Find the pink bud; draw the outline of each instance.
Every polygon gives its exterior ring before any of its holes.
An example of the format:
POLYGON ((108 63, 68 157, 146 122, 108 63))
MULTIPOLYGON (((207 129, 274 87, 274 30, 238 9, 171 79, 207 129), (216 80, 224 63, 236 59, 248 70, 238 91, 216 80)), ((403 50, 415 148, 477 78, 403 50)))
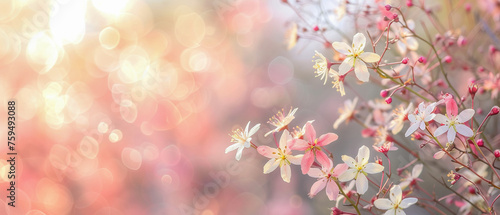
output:
POLYGON ((411 0, 407 0, 406 4, 408 7, 412 7, 413 5, 413 1, 411 0))
POLYGON ((471 10, 471 5, 468 3, 466 3, 465 6, 465 10, 468 14, 471 10))
POLYGON ((500 108, 498 106, 494 106, 491 110, 489 115, 496 115, 500 112, 500 108))
POLYGON ((494 156, 497 158, 499 158, 500 156, 500 150, 496 149, 494 152, 494 156))
POLYGON ((388 11, 392 9, 392 6, 388 4, 386 6, 385 4, 385 9, 388 11))
POLYGON ((452 57, 448 55, 444 57, 444 62, 449 63, 453 62, 452 61, 452 57))
POLYGON ((385 90, 381 90, 380 92, 380 96, 384 98, 388 96, 388 91, 384 89, 385 90))
POLYGON ((490 54, 494 54, 497 50, 495 46, 494 45, 490 45, 489 48, 489 52, 490 54))
POLYGON ((394 13, 393 12, 392 17, 393 19, 397 19, 398 18, 398 14, 394 13))
POLYGON ((460 35, 457 41, 458 46, 461 47, 466 45, 467 43, 467 39, 465 37, 461 36, 460 35))
POLYGON ((477 114, 482 115, 483 113, 483 109, 482 108, 478 108, 477 110, 477 114))
POLYGON ((319 27, 317 26, 318 25, 314 26, 313 30, 315 31, 319 31, 319 27))
POLYGON ((469 89, 469 93, 472 95, 470 96, 473 96, 477 93, 478 89, 478 85, 474 83, 470 83, 469 86, 468 91, 469 89))
POLYGON ((476 189, 474 187, 470 186, 468 188, 468 192, 471 194, 475 194, 476 193, 476 189))
POLYGON ((478 67, 478 72, 482 73, 483 72, 485 71, 485 68, 481 66, 478 67))
POLYGON ((385 101, 387 104, 391 104, 392 103, 392 99, 393 98, 389 97, 385 99, 385 101))
POLYGON ((457 116, 458 112, 458 107, 456 101, 452 98, 454 97, 450 95, 445 98, 446 109, 446 113, 450 116, 457 116))
POLYGON ((480 147, 484 146, 484 143, 483 139, 479 139, 478 141, 477 139, 477 145, 480 147))
POLYGON ((404 57, 401 62, 403 64, 407 64, 409 60, 409 58, 408 57, 404 57))
POLYGON ((427 62, 426 61, 426 58, 422 56, 418 58, 418 62, 423 63, 427 62))

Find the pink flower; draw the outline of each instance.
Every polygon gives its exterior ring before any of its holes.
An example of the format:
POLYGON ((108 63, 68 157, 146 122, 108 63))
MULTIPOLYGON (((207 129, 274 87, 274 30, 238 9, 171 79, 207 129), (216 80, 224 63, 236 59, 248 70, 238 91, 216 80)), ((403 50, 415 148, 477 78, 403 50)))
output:
POLYGON ((388 152, 389 151, 394 151, 398 149, 399 148, 395 147, 393 142, 386 142, 379 146, 373 145, 373 148, 377 151, 384 154, 386 157, 388 152))
POLYGON ((338 196, 339 189, 335 181, 339 175, 348 169, 348 166, 345 164, 337 164, 333 169, 333 164, 330 159, 329 164, 330 168, 323 166, 322 169, 316 168, 312 168, 308 173, 309 177, 318 178, 318 181, 313 184, 309 193, 309 197, 314 197, 318 192, 322 190, 326 187, 326 193, 330 201, 336 200, 338 196))
POLYGON ((307 174, 314 161, 314 156, 322 166, 328 169, 331 169, 329 157, 322 151, 320 147, 327 145, 334 141, 338 139, 337 135, 333 133, 328 133, 316 138, 316 132, 314 128, 309 121, 305 126, 305 134, 304 140, 300 139, 295 139, 291 141, 290 148, 293 150, 305 151, 305 153, 301 163, 301 169, 303 174, 307 174))

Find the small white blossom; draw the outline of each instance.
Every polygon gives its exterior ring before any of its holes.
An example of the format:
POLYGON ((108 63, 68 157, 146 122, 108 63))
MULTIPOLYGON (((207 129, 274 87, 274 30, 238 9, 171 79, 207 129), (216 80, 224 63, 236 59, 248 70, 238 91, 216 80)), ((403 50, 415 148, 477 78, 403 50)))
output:
POLYGON ((456 116, 449 114, 445 115, 447 116, 441 114, 437 114, 434 119, 437 122, 443 124, 443 125, 437 128, 434 133, 434 136, 439 136, 447 132, 447 138, 448 142, 453 142, 456 136, 456 132, 466 137, 470 137, 474 134, 471 128, 462 124, 471 119, 475 112, 473 109, 466 109, 456 116))
POLYGON ((364 194, 368 189, 368 180, 366 177, 367 174, 373 174, 382 172, 384 170, 384 166, 376 163, 368 163, 370 152, 369 148, 363 145, 358 151, 357 160, 349 156, 343 154, 342 159, 349 167, 349 169, 345 171, 342 175, 339 176, 339 181, 344 182, 354 179, 356 180, 356 189, 359 194, 364 194))
POLYGON ((418 107, 418 113, 416 114, 409 114, 408 117, 411 123, 411 126, 410 126, 405 134, 405 137, 407 137, 414 133, 419 127, 422 130, 424 130, 426 126, 426 122, 433 120, 436 115, 436 114, 432 113, 436 107, 437 103, 432 103, 427 106, 425 106, 424 102, 421 102, 418 107))
POLYGON ((255 134, 259 129, 260 128, 260 124, 255 125, 252 129, 248 130, 249 128, 250 123, 249 121, 246 127, 244 132, 240 129, 238 129, 234 130, 232 136, 231 134, 232 140, 230 141, 235 143, 226 148, 225 153, 232 151, 237 149, 236 157, 234 158, 239 161, 242 155, 242 152, 244 148, 249 148, 251 144, 250 141, 252 140, 251 136, 255 134))
POLYGON ((374 205, 379 209, 383 210, 387 210, 385 214, 383 215, 406 215, 406 214, 403 210, 416 203, 419 200, 416 198, 408 198, 402 199, 402 191, 399 185, 396 185, 391 188, 390 193, 389 199, 385 198, 380 198, 374 201, 374 205))

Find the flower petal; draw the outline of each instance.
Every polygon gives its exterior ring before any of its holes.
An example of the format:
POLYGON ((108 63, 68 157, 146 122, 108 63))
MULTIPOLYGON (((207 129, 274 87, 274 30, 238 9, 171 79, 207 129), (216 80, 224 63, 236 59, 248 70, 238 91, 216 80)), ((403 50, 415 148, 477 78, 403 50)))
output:
POLYGON ((366 64, 362 61, 360 60, 356 60, 355 63, 354 68, 355 66, 355 72, 356 76, 359 80, 363 82, 367 82, 369 81, 369 77, 370 75, 367 68, 366 64))
POLYGON ((320 146, 324 146, 330 144, 332 142, 337 140, 338 139, 338 135, 333 133, 326 133, 328 134, 324 134, 319 137, 316 145, 320 146))
POLYGON ((307 141, 312 144, 315 141, 316 137, 316 132, 314 128, 310 122, 307 122, 305 126, 305 133, 304 135, 307 141))
POLYGON ((244 148, 245 147, 241 147, 239 148, 238 149, 236 154, 236 158, 235 156, 236 160, 240 161, 238 160, 240 160, 242 156, 242 152, 244 148))
POLYGON ((353 47, 358 49, 360 51, 364 49, 366 41, 366 37, 362 33, 358 33, 354 35, 353 40, 353 44, 352 42, 353 47))
POLYGON ((404 209, 407 208, 412 205, 416 203, 419 200, 416 198, 406 198, 402 200, 399 206, 404 209))
POLYGON ((437 128, 434 132, 434 136, 437 137, 443 134, 447 131, 448 131, 449 127, 445 125, 443 126, 441 126, 437 128))
POLYGON ((406 215, 406 214, 402 209, 398 208, 399 209, 396 209, 395 213, 391 213, 393 214, 398 215, 406 215))
POLYGON ((438 122, 439 123, 443 124, 447 123, 448 119, 447 117, 441 114, 436 114, 435 118, 434 116, 434 121, 438 122))
POLYGON ((377 54, 372 52, 363 52, 363 53, 359 55, 359 59, 360 58, 364 61, 368 63, 376 62, 380 60, 381 57, 377 54))
POLYGON ((311 177, 316 178, 320 178, 325 176, 323 175, 325 175, 321 169, 317 168, 311 168, 308 172, 307 174, 311 177))
POLYGON ((263 170, 264 170, 263 173, 266 174, 267 174, 273 171, 279 166, 280 160, 276 159, 271 159, 264 165, 263 170))
POLYGON ((297 165, 300 165, 303 157, 303 154, 299 154, 301 155, 289 155, 287 156, 287 160, 291 162, 290 163, 297 165))
POLYGON ((329 170, 331 169, 333 164, 332 162, 324 152, 320 150, 316 150, 316 158, 321 165, 324 169, 329 170))
POLYGON ((350 181, 350 180, 354 179, 354 178, 358 172, 356 169, 349 169, 347 170, 342 174, 338 177, 338 180, 342 182, 350 181))
POLYGON ((348 55, 353 54, 348 51, 351 50, 351 47, 347 44, 343 42, 334 42, 333 44, 332 42, 332 47, 338 52, 339 52, 344 55, 348 55))
POLYGON ((364 171, 367 173, 372 174, 374 174, 382 172, 384 170, 384 166, 381 165, 376 163, 368 163, 365 167, 364 171))
POLYGON ((327 184, 326 190, 326 194, 327 194, 329 200, 332 201, 337 199, 339 193, 339 189, 337 185, 334 181, 329 181, 327 184))
POLYGON ((356 188, 358 193, 362 195, 363 194, 368 190, 368 181, 365 175, 361 173, 362 174, 358 174, 356 181, 356 188))
POLYGON ((389 199, 385 198, 380 198, 374 201, 374 203, 375 207, 382 210, 387 210, 394 207, 394 205, 389 199))
POLYGON ((413 167, 412 172, 412 177, 414 178, 418 178, 418 177, 421 173, 423 169, 423 164, 417 164, 413 167))
POLYGON ((414 114, 408 114, 408 119, 411 123, 415 123, 417 120, 414 114))
POLYGON ((449 116, 457 116, 458 112, 458 107, 456 102, 452 96, 448 96, 445 98, 446 110, 446 114, 449 116))
POLYGON ((284 181, 288 183, 290 182, 291 174, 291 170, 290 165, 284 164, 286 165, 282 165, 280 169, 281 169, 281 176, 284 181))
POLYGON ((349 168, 347 164, 337 164, 333 170, 332 176, 337 177, 342 174, 349 168))
POLYGON ((342 157, 342 159, 349 167, 354 168, 355 168, 355 167, 357 163, 352 157, 346 155, 342 155, 341 159, 342 157))
POLYGON ((401 202, 402 196, 402 191, 400 186, 398 185, 396 185, 392 187, 390 191, 390 198, 391 202, 395 204, 399 204, 401 202))
POLYGON ((225 149, 225 153, 228 153, 229 152, 237 149, 241 146, 243 145, 240 143, 235 143, 229 146, 225 149))
POLYGON ((417 40, 415 38, 411 37, 407 37, 406 40, 406 42, 407 48, 414 51, 418 49, 419 45, 417 40))
POLYGON ((359 148, 357 158, 357 162, 358 166, 366 165, 368 163, 369 155, 370 157, 370 152, 369 148, 363 145, 359 148))
POLYGON ((467 109, 463 111, 457 116, 457 120, 459 123, 463 123, 471 119, 473 116, 475 112, 473 109, 467 109))
POLYGON ((436 115, 437 114, 432 113, 430 114, 425 116, 424 121, 424 122, 428 122, 434 119, 436 115))
POLYGON ((288 139, 292 139, 290 135, 288 130, 284 130, 282 135, 280 139, 279 146, 282 150, 285 149, 285 145, 286 147, 288 143, 288 139))
POLYGON ((268 146, 259 146, 257 149, 258 153, 268 158, 274 158, 278 156, 278 150, 274 148, 272 148, 268 146))
POLYGON ((253 128, 249 131, 248 136, 251 136, 255 134, 260 128, 260 124, 261 123, 257 124, 253 127, 251 127, 253 128))
POLYGON ((419 127, 419 123, 415 123, 411 125, 408 129, 405 134, 405 137, 407 137, 414 133, 418 128, 419 127))
POLYGON ((345 75, 354 65, 353 66, 354 60, 355 59, 351 57, 347 57, 341 64, 339 67, 339 74, 341 75, 345 75))
POLYGON ((306 141, 302 139, 293 139, 292 141, 291 139, 289 143, 290 149, 295 150, 304 151, 309 148, 310 148, 309 142, 306 141))
POLYGON ((436 159, 441 159, 445 154, 445 152, 441 150, 441 151, 436 152, 433 156, 435 160, 436 159))
POLYGON ((396 215, 396 212, 394 208, 392 208, 390 209, 383 214, 385 215, 396 215))
POLYGON ((457 132, 463 135, 464 136, 469 137, 473 136, 473 132, 468 126, 461 124, 456 124, 455 127, 457 132))
POLYGON ((314 183, 311 187, 309 194, 308 194, 310 198, 314 197, 318 192, 324 189, 327 184, 327 183, 326 179, 321 179, 314 183))
POLYGON ((448 142, 454 142, 456 135, 456 133, 455 129, 450 127, 448 130, 447 137, 448 142))
POLYGON ((314 161, 314 156, 312 151, 309 151, 304 154, 304 155, 301 162, 301 166, 302 174, 307 174, 310 168, 314 161))

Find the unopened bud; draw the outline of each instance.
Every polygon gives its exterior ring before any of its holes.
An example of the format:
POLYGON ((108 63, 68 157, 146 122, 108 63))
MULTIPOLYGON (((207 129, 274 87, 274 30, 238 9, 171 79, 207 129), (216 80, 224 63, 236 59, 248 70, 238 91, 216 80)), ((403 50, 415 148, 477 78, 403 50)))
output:
POLYGON ((393 12, 392 17, 393 19, 397 19, 398 18, 398 14, 394 13, 393 12))
POLYGON ((313 30, 315 31, 319 31, 319 27, 317 26, 318 25, 314 26, 313 30))
POLYGON ((469 93, 472 95, 470 96, 473 96, 477 93, 478 89, 478 88, 477 84, 473 83, 470 83, 469 86, 468 91, 469 89, 469 93))
POLYGON ((491 110, 489 115, 496 115, 500 112, 500 108, 498 106, 494 106, 491 110))
POLYGON ((389 92, 387 91, 389 90, 384 90, 386 89, 380 91, 380 96, 383 98, 387 97, 389 92))
POLYGON ((448 55, 446 56, 445 56, 443 60, 445 61, 443 62, 450 63, 452 62, 452 57, 448 55))
POLYGON ((480 140, 476 140, 478 141, 476 142, 479 147, 480 147, 484 146, 484 142, 483 139, 478 139, 480 140))
POLYGON ((457 41, 458 46, 461 47, 466 45, 467 43, 467 39, 465 37, 461 36, 460 35, 457 41))
POLYGON ((392 6, 388 4, 386 6, 385 4, 385 9, 388 11, 392 9, 392 6))
POLYGON ((466 3, 465 6, 465 10, 468 14, 471 10, 471 5, 468 3, 466 3))
POLYGON ((409 60, 409 58, 408 57, 404 57, 401 62, 403 64, 407 64, 409 60))
POLYGON ((494 45, 490 45, 489 48, 489 53, 492 54, 496 52, 497 50, 495 46, 494 45))
POLYGON ((500 156, 500 150, 496 149, 494 152, 494 156, 497 158, 499 158, 500 156))
POLYGON ((471 194, 476 194, 476 189, 474 187, 470 186, 468 188, 468 192, 471 194))
POLYGON ((392 103, 392 99, 393 98, 389 97, 385 99, 385 101, 387 104, 391 104, 392 103))
POLYGON ((411 0, 407 0, 406 4, 408 7, 412 7, 413 5, 413 1, 411 0))
POLYGON ((418 58, 418 62, 423 63, 427 62, 426 61, 426 58, 422 56, 418 58))

